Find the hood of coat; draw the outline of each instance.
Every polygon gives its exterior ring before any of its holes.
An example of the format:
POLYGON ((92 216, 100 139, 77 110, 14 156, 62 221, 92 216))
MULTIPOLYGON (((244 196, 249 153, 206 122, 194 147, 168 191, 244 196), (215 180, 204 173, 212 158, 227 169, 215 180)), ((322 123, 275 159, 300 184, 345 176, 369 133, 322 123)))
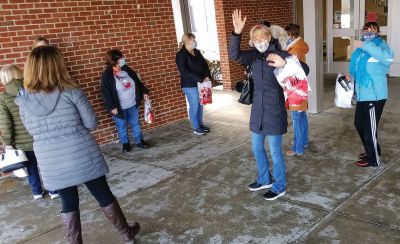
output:
POLYGON ((286 31, 281 27, 277 25, 271 25, 269 28, 271 32, 273 38, 278 40, 280 45, 282 49, 283 50, 287 50, 287 42, 288 36, 286 31))
POLYGON ((15 101, 17 105, 22 106, 28 111, 34 115, 34 116, 39 117, 46 116, 54 111, 59 99, 60 95, 60 91, 56 90, 55 91, 46 93, 47 92, 30 93, 23 89, 19 93, 15 101))
POLYGON ((23 81, 20 79, 15 79, 17 80, 13 80, 5 85, 5 89, 6 93, 11 94, 9 95, 17 96, 19 90, 23 88, 23 81))

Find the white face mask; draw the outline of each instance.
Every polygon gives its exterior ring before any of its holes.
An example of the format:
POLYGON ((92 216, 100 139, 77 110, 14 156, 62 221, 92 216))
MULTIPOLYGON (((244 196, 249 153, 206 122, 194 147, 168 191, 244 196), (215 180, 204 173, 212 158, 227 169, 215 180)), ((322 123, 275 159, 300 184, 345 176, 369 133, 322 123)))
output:
POLYGON ((198 42, 194 41, 191 46, 194 50, 197 46, 197 43, 198 42))
POLYGON ((254 43, 254 47, 261 53, 263 53, 268 49, 269 45, 269 41, 263 41, 265 42, 254 43))

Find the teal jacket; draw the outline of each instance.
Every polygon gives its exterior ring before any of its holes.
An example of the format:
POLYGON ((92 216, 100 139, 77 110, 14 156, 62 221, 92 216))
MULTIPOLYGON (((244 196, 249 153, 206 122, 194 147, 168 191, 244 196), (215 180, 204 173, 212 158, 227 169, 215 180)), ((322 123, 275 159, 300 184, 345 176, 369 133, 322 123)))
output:
POLYGON ((382 39, 377 42, 371 41, 365 41, 360 48, 359 52, 355 51, 351 57, 350 68, 351 77, 356 80, 356 87, 357 101, 376 101, 386 99, 388 98, 388 88, 386 75, 392 62, 393 62, 394 54, 385 40, 382 39), (365 74, 356 74, 359 70, 364 70, 365 74), (360 65, 364 65, 367 66, 360 69, 360 65), (364 59, 367 62, 363 62, 364 59))

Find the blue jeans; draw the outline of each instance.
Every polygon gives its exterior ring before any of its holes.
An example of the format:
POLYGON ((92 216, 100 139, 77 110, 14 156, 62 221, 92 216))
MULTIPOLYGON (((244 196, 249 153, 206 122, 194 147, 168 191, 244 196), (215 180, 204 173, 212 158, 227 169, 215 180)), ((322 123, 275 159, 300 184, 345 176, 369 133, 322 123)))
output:
POLYGON ((255 156, 258 170, 258 175, 257 182, 262 185, 271 183, 272 181, 269 171, 269 162, 264 145, 265 139, 267 136, 271 156, 273 165, 273 173, 272 175, 274 179, 273 185, 271 189, 274 193, 280 193, 286 190, 286 173, 285 160, 283 156, 282 149, 282 145, 283 135, 264 135, 252 132, 252 148, 254 156, 255 156))
POLYGON ((124 119, 119 118, 115 116, 112 116, 112 119, 115 121, 119 139, 122 144, 124 144, 129 143, 128 128, 128 123, 130 124, 134 141, 137 144, 141 142, 143 138, 140 125, 139 116, 139 110, 137 106, 133 106, 127 109, 122 109, 122 114, 124 119))
POLYGON ((294 141, 292 149, 293 152, 297 154, 304 154, 304 147, 309 145, 308 144, 308 124, 307 113, 304 111, 294 111, 292 112, 292 116, 294 135, 294 141))
MULTIPOLYGON (((29 163, 27 167, 28 175, 28 180, 32 190, 33 195, 39 195, 43 193, 42 183, 41 182, 37 164, 37 160, 35 155, 33 151, 24 151, 29 161, 29 163)), ((57 191, 49 191, 49 193, 54 194, 58 193, 57 192, 57 191)))
POLYGON ((187 100, 189 104, 189 115, 192 125, 193 129, 198 129, 203 123, 203 107, 204 106, 200 105, 200 100, 199 96, 198 89, 197 87, 191 87, 187 88, 182 88, 183 91, 186 96, 187 100))

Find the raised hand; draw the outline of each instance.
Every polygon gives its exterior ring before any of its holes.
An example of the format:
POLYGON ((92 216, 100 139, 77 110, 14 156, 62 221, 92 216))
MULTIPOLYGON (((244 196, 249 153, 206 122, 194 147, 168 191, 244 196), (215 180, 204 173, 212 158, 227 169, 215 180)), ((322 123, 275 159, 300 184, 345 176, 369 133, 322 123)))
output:
POLYGON ((234 28, 234 32, 237 34, 241 34, 242 31, 244 27, 247 17, 244 17, 242 20, 241 11, 242 10, 235 9, 232 15, 233 24, 234 28))

